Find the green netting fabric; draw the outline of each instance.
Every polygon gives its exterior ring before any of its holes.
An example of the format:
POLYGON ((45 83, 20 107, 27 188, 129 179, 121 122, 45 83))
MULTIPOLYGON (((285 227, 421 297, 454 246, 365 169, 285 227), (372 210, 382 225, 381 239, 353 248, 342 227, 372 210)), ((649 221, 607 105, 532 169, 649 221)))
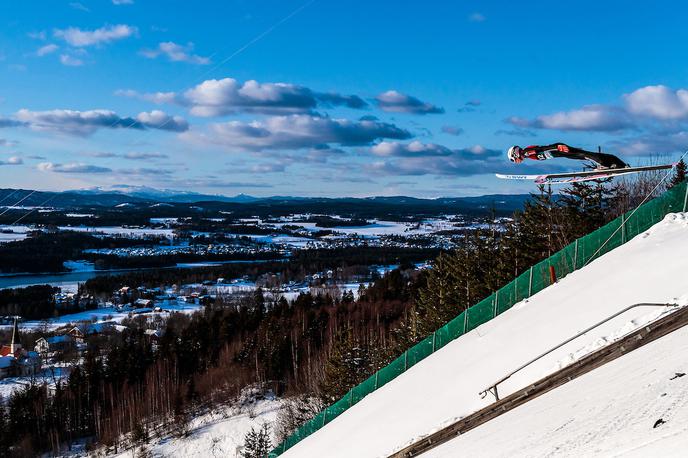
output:
POLYGON ((620 246, 658 222, 669 213, 688 210, 688 183, 684 182, 673 189, 612 221, 603 227, 577 240, 549 258, 536 264, 499 290, 462 313, 432 334, 406 351, 388 365, 349 391, 346 395, 305 424, 274 449, 268 456, 276 457, 324 426, 372 392, 381 387, 453 340, 483 324, 507 310, 520 301, 544 289, 551 284, 550 266, 554 268, 556 276, 560 279, 606 253, 620 246))

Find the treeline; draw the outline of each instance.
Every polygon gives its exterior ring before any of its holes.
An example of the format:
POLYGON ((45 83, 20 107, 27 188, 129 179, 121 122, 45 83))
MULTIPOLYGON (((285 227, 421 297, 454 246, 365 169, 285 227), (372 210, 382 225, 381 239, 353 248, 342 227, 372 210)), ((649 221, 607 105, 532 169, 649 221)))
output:
POLYGON ((59 272, 67 270, 63 265, 65 261, 83 258, 81 254, 83 249, 106 248, 115 248, 135 246, 141 243, 141 241, 120 237, 113 237, 101 238, 78 232, 60 232, 50 233, 36 232, 26 239, 10 243, 0 244, 0 273, 15 273, 28 272, 32 273, 47 272, 59 272))
POLYGON ((307 222, 315 223, 317 227, 329 228, 340 227, 362 227, 370 225, 370 222, 368 220, 360 218, 345 219, 339 218, 335 218, 328 216, 315 216, 308 219, 307 218, 307 222))
POLYGON ((289 258, 282 261, 273 261, 241 263, 199 268, 177 268, 128 272, 115 275, 98 276, 86 281, 83 287, 84 294, 106 295, 123 286, 145 286, 151 288, 165 285, 199 283, 208 280, 214 281, 219 278, 232 279, 246 276, 254 282, 260 275, 270 273, 279 274, 280 282, 301 281, 310 274, 335 267, 339 267, 349 275, 366 275, 371 265, 384 265, 420 262, 435 258, 440 253, 439 249, 360 247, 350 247, 337 249, 297 250, 289 258))
POLYGON ((85 297, 79 292, 72 298, 62 303, 58 304, 55 299, 55 295, 61 289, 48 285, 34 285, 21 288, 14 288, 0 289, 0 315, 9 316, 19 316, 25 320, 42 320, 95 308, 98 304, 91 298, 85 297))
POLYGON ((60 289, 47 285, 37 285, 23 288, 9 289, 0 289, 0 315, 21 316, 25 319, 34 320, 55 316, 56 313, 54 296, 60 289))

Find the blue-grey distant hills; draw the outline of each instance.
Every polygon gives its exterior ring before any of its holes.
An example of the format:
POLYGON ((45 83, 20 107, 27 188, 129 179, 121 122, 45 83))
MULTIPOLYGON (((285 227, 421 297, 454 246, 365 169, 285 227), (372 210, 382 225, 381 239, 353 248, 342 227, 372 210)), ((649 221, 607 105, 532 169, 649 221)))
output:
POLYGON ((191 205, 201 206, 205 209, 217 209, 249 206, 263 209, 285 207, 301 208, 303 212, 318 212, 342 209, 348 211, 355 209, 369 209, 381 207, 393 207, 411 212, 438 211, 442 209, 459 213, 494 209, 502 213, 520 209, 530 196, 526 194, 503 195, 499 194, 470 197, 448 197, 429 199, 404 196, 386 196, 359 198, 346 197, 334 198, 286 196, 256 197, 244 194, 232 196, 216 195, 141 187, 125 187, 111 189, 88 189, 57 192, 5 188, 0 190, 0 207, 7 207, 15 205, 19 207, 45 207, 70 209, 96 207, 143 208, 162 203, 181 208, 191 205))

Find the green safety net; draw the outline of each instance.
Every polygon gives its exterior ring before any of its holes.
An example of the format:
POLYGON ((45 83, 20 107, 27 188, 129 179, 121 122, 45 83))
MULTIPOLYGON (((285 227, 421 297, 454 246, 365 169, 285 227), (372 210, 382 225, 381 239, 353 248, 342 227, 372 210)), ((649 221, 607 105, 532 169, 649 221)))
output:
POLYGON ((572 243, 550 257, 536 264, 496 292, 466 310, 429 336, 407 350, 392 362, 352 389, 339 400, 325 409, 298 429, 270 453, 269 457, 276 457, 332 421, 367 395, 388 383, 398 376, 453 340, 487 322, 510 308, 515 304, 551 285, 550 267, 554 268, 555 276, 560 279, 606 253, 620 246, 639 234, 645 231, 665 217, 668 213, 686 211, 688 202, 688 183, 684 182, 656 198, 621 216, 604 226, 572 243))

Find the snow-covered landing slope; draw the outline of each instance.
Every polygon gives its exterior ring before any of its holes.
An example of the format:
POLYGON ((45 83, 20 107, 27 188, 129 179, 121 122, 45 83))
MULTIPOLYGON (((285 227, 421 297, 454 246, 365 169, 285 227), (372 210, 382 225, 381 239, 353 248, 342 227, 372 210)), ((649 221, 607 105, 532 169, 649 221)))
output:
POLYGON ((422 455, 423 458, 484 457, 542 457, 546 456, 569 457, 613 456, 636 457, 685 457, 688 449, 688 375, 679 376, 688 373, 688 328, 683 328, 578 378, 422 455))
MULTIPOLYGON (((491 321, 452 342, 376 392, 372 393, 324 428, 297 444, 282 456, 291 457, 383 457, 444 426, 489 404, 493 400, 479 398, 478 393, 515 368, 587 327, 632 304, 642 302, 678 302, 688 305, 688 214, 672 214, 645 233, 514 307, 491 321)), ((658 316, 662 311, 647 308, 632 310, 565 346, 522 371, 500 386, 500 395, 504 396, 554 371, 571 360, 600 345, 603 341, 629 331, 658 316)))

